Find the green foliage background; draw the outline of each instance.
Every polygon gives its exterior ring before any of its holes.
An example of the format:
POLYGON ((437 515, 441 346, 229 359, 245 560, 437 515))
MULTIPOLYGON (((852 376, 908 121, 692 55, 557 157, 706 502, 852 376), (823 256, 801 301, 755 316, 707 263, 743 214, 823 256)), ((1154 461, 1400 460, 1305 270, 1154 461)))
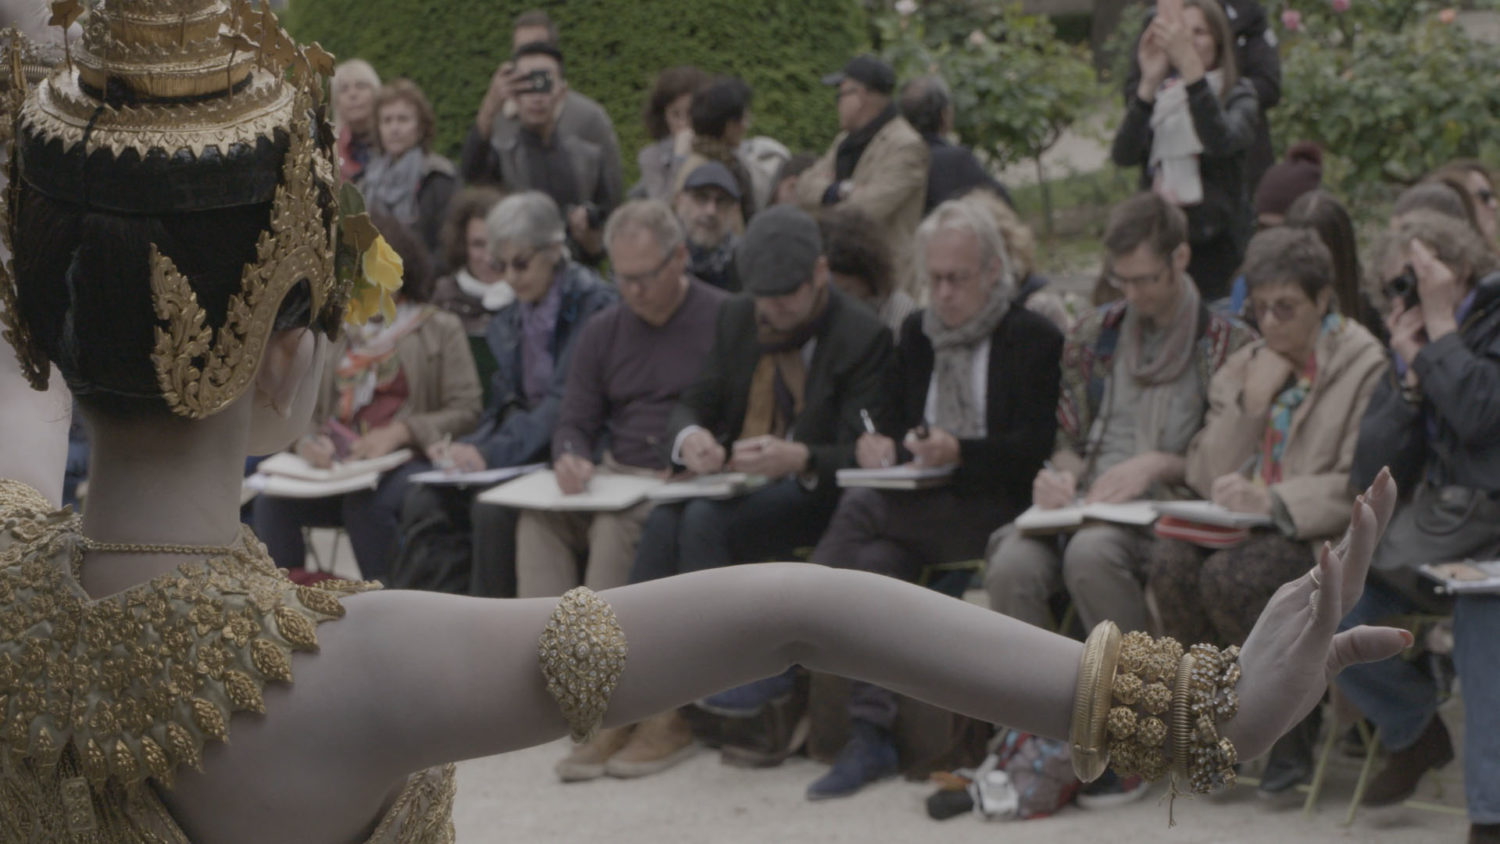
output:
POLYGON ((284 20, 297 41, 318 41, 339 59, 359 57, 370 61, 385 80, 405 75, 418 83, 431 99, 438 118, 438 149, 455 157, 496 67, 509 55, 512 22, 521 11, 545 8, 559 25, 570 85, 602 103, 616 123, 629 182, 634 180, 636 152, 647 142, 641 111, 656 72, 675 65, 694 64, 710 72, 738 75, 755 89, 753 133, 773 136, 794 151, 823 151, 837 132, 835 100, 818 79, 867 47, 867 22, 860 0, 460 0, 295 0, 284 20))

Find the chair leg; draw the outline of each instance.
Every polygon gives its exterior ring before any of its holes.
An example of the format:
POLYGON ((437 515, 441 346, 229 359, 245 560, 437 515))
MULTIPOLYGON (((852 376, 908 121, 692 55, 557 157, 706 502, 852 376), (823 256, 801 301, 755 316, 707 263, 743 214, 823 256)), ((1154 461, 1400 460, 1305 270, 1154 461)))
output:
POLYGON ((1353 795, 1351 799, 1343 826, 1347 827, 1352 825, 1358 808, 1367 789, 1379 751, 1379 744, 1380 730, 1378 726, 1372 733, 1361 720, 1356 725, 1366 749, 1366 757, 1353 795))
MULTIPOLYGON (((313 528, 309 527, 303 527, 302 530, 305 552, 306 555, 311 559, 313 571, 323 571, 324 569, 320 556, 314 543, 312 534, 313 528)), ((307 564, 307 558, 303 562, 304 568, 307 564)))
POLYGON ((1327 710, 1328 730, 1318 757, 1312 781, 1309 786, 1304 806, 1304 816, 1311 817, 1319 799, 1327 771, 1328 764, 1336 744, 1339 730, 1339 724, 1333 713, 1333 708, 1330 704, 1327 710))

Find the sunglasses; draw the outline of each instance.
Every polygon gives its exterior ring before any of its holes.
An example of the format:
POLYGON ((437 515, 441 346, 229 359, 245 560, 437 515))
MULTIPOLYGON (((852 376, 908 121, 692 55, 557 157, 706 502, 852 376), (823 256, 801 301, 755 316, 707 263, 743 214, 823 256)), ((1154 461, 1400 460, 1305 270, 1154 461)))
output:
POLYGON ((492 258, 489 265, 493 271, 501 275, 506 274, 509 268, 514 268, 517 273, 524 273, 535 259, 539 253, 534 252, 524 257, 518 256, 509 260, 492 258))

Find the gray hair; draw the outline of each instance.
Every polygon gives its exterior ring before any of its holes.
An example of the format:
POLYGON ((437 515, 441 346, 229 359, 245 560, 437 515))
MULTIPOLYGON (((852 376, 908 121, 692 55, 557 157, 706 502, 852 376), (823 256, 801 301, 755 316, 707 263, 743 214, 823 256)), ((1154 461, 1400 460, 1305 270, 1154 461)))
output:
POLYGON ((612 252, 615 239, 626 231, 642 230, 650 233, 664 256, 672 253, 685 242, 685 234, 681 223, 670 207, 660 200, 646 199, 631 201, 621 206, 609 217, 603 232, 603 243, 606 250, 612 252))
POLYGON ((381 87, 381 81, 378 74, 370 63, 362 59, 353 58, 336 65, 332 81, 332 89, 336 91, 344 85, 363 80, 369 83, 371 87, 377 90, 381 87))
POLYGON ((536 191, 525 191, 505 198, 492 208, 485 220, 491 255, 495 257, 502 242, 538 249, 565 243, 566 233, 563 218, 554 200, 546 194, 536 191))
POLYGON ((952 103, 951 93, 947 84, 940 76, 932 75, 911 80, 902 89, 899 102, 900 113, 921 135, 938 135, 942 130, 944 112, 952 103))
POLYGON ((967 232, 974 237, 979 247, 981 269, 997 258, 1001 265, 1001 273, 997 283, 1013 295, 1015 282, 1011 259, 1002 236, 991 214, 983 207, 967 198, 944 201, 926 217, 916 230, 913 253, 916 257, 916 270, 922 288, 930 287, 930 278, 925 258, 928 243, 937 233, 945 231, 967 232))

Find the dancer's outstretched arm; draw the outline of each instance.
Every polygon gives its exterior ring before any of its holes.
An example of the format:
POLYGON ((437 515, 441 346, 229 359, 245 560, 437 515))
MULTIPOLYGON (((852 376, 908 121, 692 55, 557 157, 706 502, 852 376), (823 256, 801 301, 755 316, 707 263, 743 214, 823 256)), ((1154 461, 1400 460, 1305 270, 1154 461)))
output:
MULTIPOLYGON (((735 567, 604 592, 629 640, 630 657, 608 711, 607 724, 627 723, 733 685, 778 672, 792 664, 863 679, 968 715, 1052 736, 1067 737, 1080 643, 968 604, 884 577, 798 564, 735 567)), ((390 591, 349 599, 347 619, 323 628, 324 658, 346 666, 345 672, 306 671, 295 689, 309 692, 333 682, 343 723, 349 741, 378 734, 380 743, 362 745, 372 764, 394 772, 551 741, 567 731, 562 715, 546 691, 535 645, 557 600, 492 601, 390 591)), ((1348 539, 1322 556, 1320 591, 1308 575, 1279 590, 1244 648, 1240 715, 1224 727, 1246 759, 1258 755, 1315 704, 1331 672, 1355 661, 1387 657, 1405 646, 1403 632, 1365 628, 1334 639, 1335 626, 1359 594, 1372 549, 1395 503, 1395 485, 1383 474, 1359 504, 1348 539)))

